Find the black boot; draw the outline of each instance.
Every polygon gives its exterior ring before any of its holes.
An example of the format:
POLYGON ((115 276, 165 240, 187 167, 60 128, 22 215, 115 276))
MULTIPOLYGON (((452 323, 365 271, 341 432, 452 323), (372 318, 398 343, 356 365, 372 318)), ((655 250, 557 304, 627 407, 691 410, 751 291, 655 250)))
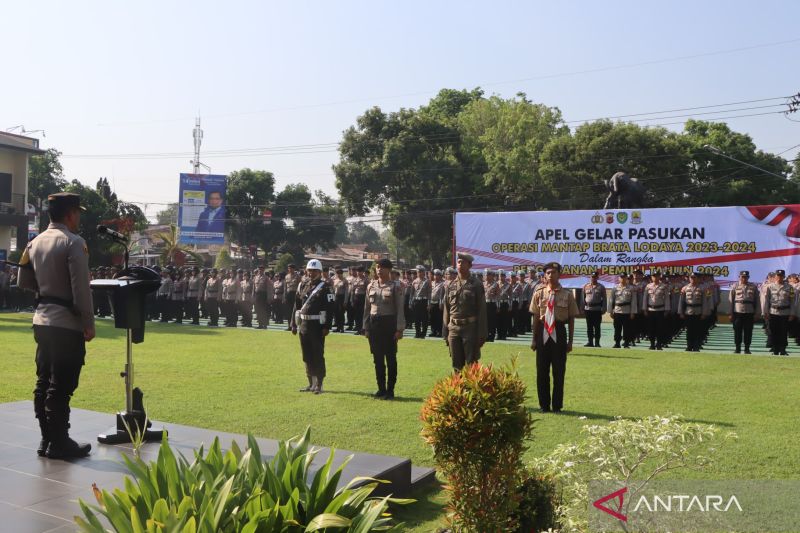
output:
POLYGON ((320 377, 319 378, 315 378, 316 382, 316 385, 313 391, 313 393, 318 395, 323 393, 323 379, 325 378, 320 377))
POLYGON ((69 425, 67 415, 62 415, 58 413, 48 413, 47 420, 47 429, 50 442, 46 450, 45 455, 51 459, 59 459, 80 458, 88 456, 91 450, 91 445, 87 443, 78 443, 69 437, 68 432, 69 425))
POLYGON ((385 369, 382 371, 376 367, 375 372, 378 389, 373 396, 376 398, 383 398, 386 394, 386 382, 385 369))
POLYGON ((312 378, 311 376, 307 376, 308 382, 308 386, 304 388, 299 389, 300 392, 309 392, 313 391, 313 385, 312 378))
POLYGON ((47 449, 50 443, 48 429, 46 419, 39 418, 39 423, 41 434, 41 439, 39 445, 37 449, 37 456, 44 457, 47 449))
POLYGON ((382 399, 385 400, 392 400, 395 398, 394 394, 394 390, 391 388, 386 390, 386 392, 382 399))

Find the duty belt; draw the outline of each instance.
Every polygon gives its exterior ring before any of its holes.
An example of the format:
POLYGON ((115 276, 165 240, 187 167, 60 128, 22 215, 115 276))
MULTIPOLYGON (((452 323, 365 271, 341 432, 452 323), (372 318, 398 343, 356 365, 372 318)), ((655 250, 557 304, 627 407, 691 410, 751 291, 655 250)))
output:
POLYGON ((477 322, 477 317, 471 317, 467 318, 461 319, 454 318, 450 318, 450 324, 459 326, 477 322))
POLYGON ((663 305, 657 306, 648 306, 648 310, 652 309, 655 310, 662 309, 666 306, 662 304, 663 305))
POLYGON ((437 304, 437 306, 440 302, 440 300, 432 300, 431 299, 430 304, 437 304))
POLYGON ((741 303, 755 305, 755 301, 747 300, 735 300, 735 303, 741 303))
POLYGON ((625 303, 616 303, 615 305, 619 307, 629 307, 631 306, 631 302, 627 302, 625 303))
POLYGON ((417 301, 427 301, 428 299, 429 298, 421 297, 415 297, 414 300, 417 301))
POLYGON ((70 312, 76 316, 80 315, 79 311, 75 308, 72 300, 67 300, 55 297, 39 296, 36 302, 37 306, 40 304, 49 304, 58 305, 66 308, 70 310, 70 312))
POLYGON ((486 303, 498 303, 498 300, 496 299, 488 299, 487 298, 486 303))
POLYGON ((770 308, 772 309, 770 310, 784 310, 789 309, 792 307, 790 306, 777 306, 779 307, 774 306, 770 308))
POLYGON ((686 303, 685 305, 688 307, 702 307, 703 304, 702 303, 696 304, 686 303))
POLYGON ((300 314, 300 318, 303 320, 315 320, 319 321, 320 319, 320 315, 308 315, 300 314))

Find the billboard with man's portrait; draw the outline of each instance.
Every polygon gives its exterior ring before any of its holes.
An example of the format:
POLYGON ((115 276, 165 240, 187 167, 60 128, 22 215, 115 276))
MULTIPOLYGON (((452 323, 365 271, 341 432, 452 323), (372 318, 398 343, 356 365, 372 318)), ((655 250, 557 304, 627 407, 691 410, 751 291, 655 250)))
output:
POLYGON ((225 201, 227 176, 220 175, 185 174, 181 173, 180 178, 178 219, 180 231, 180 242, 184 244, 224 244, 224 235, 227 212, 225 201))

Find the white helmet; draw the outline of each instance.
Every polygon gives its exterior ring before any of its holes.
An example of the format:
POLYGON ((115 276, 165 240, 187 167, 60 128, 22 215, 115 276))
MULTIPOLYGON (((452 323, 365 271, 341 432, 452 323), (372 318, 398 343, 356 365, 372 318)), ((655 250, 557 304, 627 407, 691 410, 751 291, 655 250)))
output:
POLYGON ((320 261, 316 259, 311 259, 308 263, 306 267, 307 270, 317 270, 322 271, 322 265, 320 261))

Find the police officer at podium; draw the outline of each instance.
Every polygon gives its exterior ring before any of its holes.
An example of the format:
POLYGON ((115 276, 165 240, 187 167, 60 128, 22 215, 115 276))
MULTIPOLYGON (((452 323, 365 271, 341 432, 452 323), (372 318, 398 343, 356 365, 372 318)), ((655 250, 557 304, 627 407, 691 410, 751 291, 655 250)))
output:
POLYGON ((18 283, 20 287, 37 291, 37 307, 33 317, 34 338, 37 344, 36 357, 37 380, 34 392, 34 410, 40 426, 41 441, 36 454, 54 459, 62 459, 88 456, 91 444, 80 444, 69 438, 70 398, 77 387, 86 352, 84 345, 95 337, 95 331, 92 296, 89 283, 88 250, 84 239, 77 235, 82 208, 78 194, 58 193, 48 196, 50 223, 47 229, 28 244, 22 255, 18 283))

